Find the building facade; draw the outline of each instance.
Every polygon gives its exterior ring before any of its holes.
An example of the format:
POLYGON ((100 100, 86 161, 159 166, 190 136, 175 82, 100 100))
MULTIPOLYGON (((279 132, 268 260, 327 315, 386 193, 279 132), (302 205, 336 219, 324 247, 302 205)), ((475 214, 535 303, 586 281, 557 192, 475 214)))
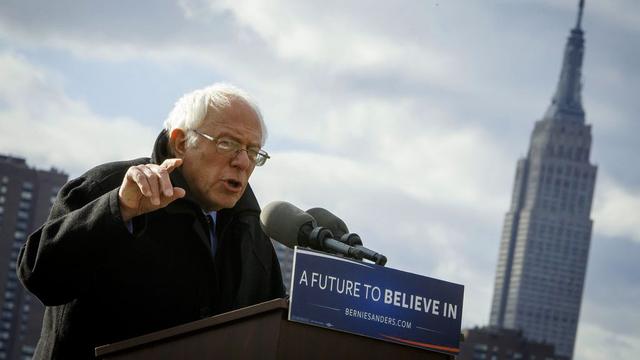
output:
POLYGON ((523 337, 521 330, 517 330, 492 327, 483 327, 463 330, 464 340, 460 345, 460 352, 456 359, 459 360, 560 360, 563 358, 555 357, 554 345, 532 341, 523 337))
POLYGON ((290 295, 291 280, 292 274, 293 256, 294 250, 273 240, 272 241, 273 245, 280 264, 283 281, 286 288, 286 293, 290 295))
POLYGON ((16 262, 19 251, 29 234, 39 227, 47 218, 52 204, 58 191, 67 180, 67 175, 55 169, 48 171, 38 170, 27 166, 25 159, 0 155, 0 289, 1 293, 0 302, 0 359, 31 359, 41 330, 44 306, 21 286, 16 276, 16 262))
POLYGON ((590 163, 591 137, 591 126, 586 123, 581 97, 581 72, 584 50, 584 36, 581 26, 584 1, 580 0, 577 24, 571 31, 565 49, 562 68, 556 91, 551 103, 543 118, 535 123, 527 156, 518 161, 510 208, 505 217, 496 274, 490 320, 492 326, 522 330, 524 336, 530 340, 554 344, 557 355, 572 358, 580 311, 593 223, 590 217, 597 168, 590 163))

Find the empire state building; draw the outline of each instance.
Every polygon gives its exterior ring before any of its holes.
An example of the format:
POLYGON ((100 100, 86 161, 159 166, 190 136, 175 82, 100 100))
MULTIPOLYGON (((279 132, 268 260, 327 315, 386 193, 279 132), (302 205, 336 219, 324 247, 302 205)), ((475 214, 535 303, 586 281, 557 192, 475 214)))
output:
POLYGON ((568 38, 557 88, 550 105, 543 117, 535 123, 527 156, 518 161, 510 208, 505 217, 499 253, 490 319, 491 326, 522 330, 525 337, 531 340, 554 344, 557 355, 572 358, 582 297, 593 223, 590 216, 597 169, 590 161, 591 138, 591 126, 586 123, 581 97, 581 71, 584 52, 584 33, 581 27, 584 0, 579 3, 577 21, 568 38))

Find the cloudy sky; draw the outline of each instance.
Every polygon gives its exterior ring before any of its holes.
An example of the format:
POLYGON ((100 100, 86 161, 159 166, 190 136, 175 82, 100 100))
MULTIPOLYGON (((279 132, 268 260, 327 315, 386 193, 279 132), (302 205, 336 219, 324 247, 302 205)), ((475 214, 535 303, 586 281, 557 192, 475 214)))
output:
MULTIPOLYGON (((54 166, 76 176, 98 163, 147 155, 166 115, 181 94, 217 81, 231 82, 251 92, 260 104, 271 133, 266 148, 273 156, 268 165, 255 171, 252 183, 262 204, 283 199, 304 208, 322 206, 338 214, 372 248, 388 255, 390 267, 465 284, 464 326, 487 325, 502 221, 509 204, 516 161, 526 153, 533 124, 544 114, 556 86, 565 41, 576 20, 577 0, 405 1, 184 0, 140 1, 39 1, 3 0, 0 5, 0 153, 24 156, 31 165, 46 168, 54 166)), ((640 3, 636 0, 587 1, 583 23, 586 35, 583 102, 593 131, 592 161, 599 169, 592 217, 595 223, 576 351, 576 359, 633 358, 640 352, 640 229, 639 106, 640 80, 640 3)))

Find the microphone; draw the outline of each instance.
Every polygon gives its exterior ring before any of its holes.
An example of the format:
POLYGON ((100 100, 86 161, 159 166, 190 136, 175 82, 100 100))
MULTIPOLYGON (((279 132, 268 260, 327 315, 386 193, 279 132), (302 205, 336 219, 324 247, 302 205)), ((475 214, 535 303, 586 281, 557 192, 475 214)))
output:
POLYGON ((307 210, 306 212, 314 218, 316 222, 322 226, 326 227, 331 230, 333 234, 337 237, 341 237, 349 232, 348 228, 344 221, 329 211, 323 208, 316 207, 307 210))
POLYGON ((328 210, 321 208, 313 208, 306 211, 315 219, 315 220, 319 226, 325 227, 332 231, 332 232, 340 241, 356 248, 364 258, 374 262, 378 265, 384 266, 388 259, 383 255, 364 247, 360 236, 354 233, 350 233, 347 226, 342 219, 339 218, 328 210))
POLYGON ((332 233, 329 229, 322 227, 318 227, 316 221, 312 216, 293 205, 287 202, 281 201, 276 201, 268 204, 261 212, 260 219, 262 230, 271 238, 290 248, 298 245, 322 251, 344 255, 351 258, 362 259, 358 250, 354 247, 334 239, 332 233))

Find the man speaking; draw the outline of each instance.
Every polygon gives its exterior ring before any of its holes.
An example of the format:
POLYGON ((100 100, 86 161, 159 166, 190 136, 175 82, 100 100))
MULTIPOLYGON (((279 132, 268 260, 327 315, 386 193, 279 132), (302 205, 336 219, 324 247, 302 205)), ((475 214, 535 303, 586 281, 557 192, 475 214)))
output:
POLYGON ((278 261, 269 239, 261 230, 259 220, 260 208, 248 182, 255 167, 263 165, 269 157, 262 147, 266 139, 266 129, 258 108, 248 95, 233 86, 217 84, 182 96, 171 111, 155 144, 152 157, 100 165, 66 184, 59 193, 46 223, 29 237, 19 255, 17 272, 22 283, 46 305, 42 331, 34 359, 70 359, 93 358, 96 347, 285 295, 278 261))

